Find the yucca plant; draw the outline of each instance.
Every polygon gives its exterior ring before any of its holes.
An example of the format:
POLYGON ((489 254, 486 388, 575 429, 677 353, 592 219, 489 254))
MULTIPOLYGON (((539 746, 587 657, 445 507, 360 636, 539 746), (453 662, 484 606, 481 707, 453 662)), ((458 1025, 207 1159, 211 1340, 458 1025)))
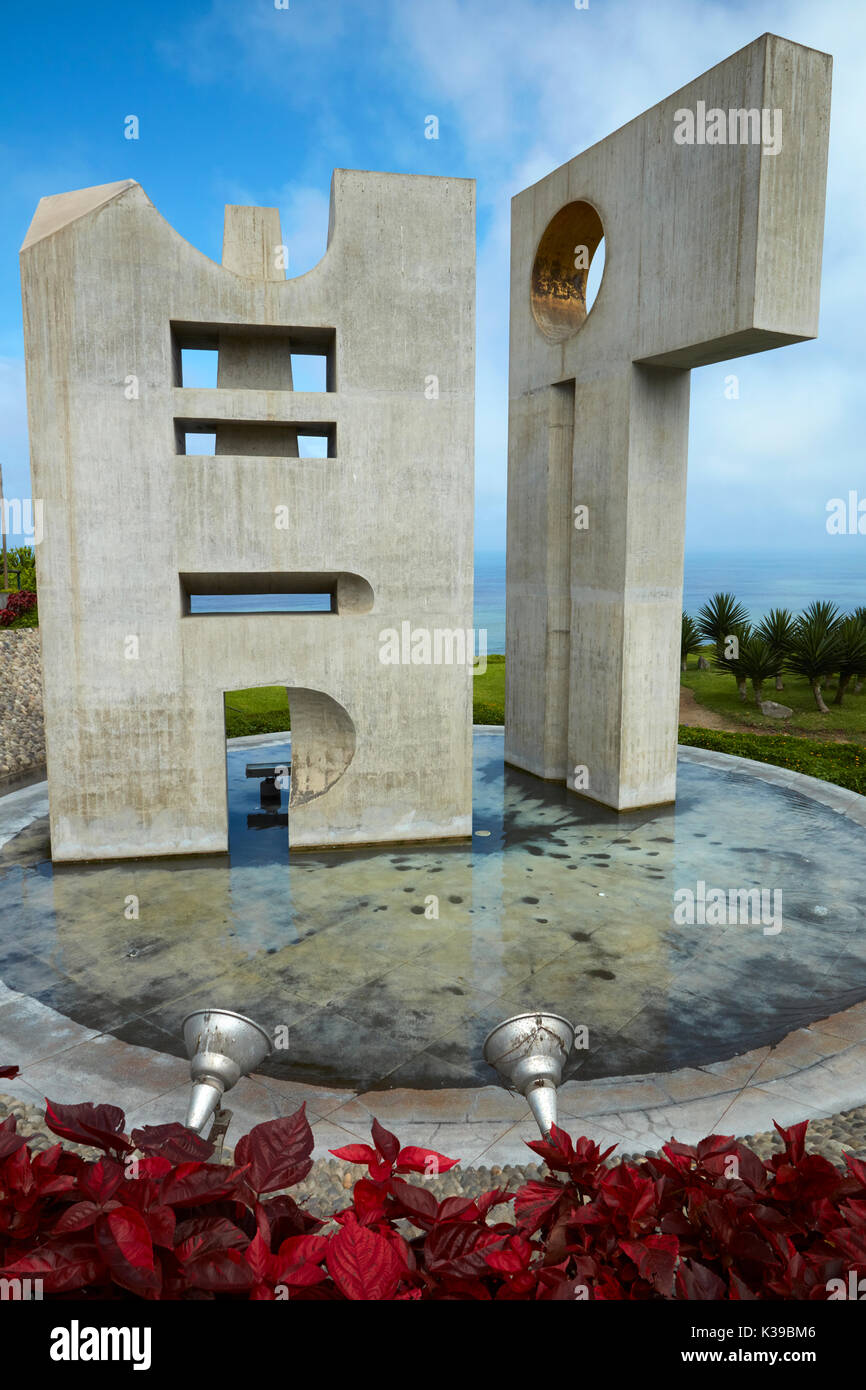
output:
POLYGON ((759 631, 752 629, 747 632, 744 639, 740 640, 738 667, 738 673, 751 681, 756 704, 760 705, 763 698, 763 683, 774 677, 779 669, 779 652, 759 631))
MULTIPOLYGON (((852 616, 859 621, 866 627, 866 607, 860 606, 854 610, 852 616)), ((853 694, 860 694, 863 684, 864 677, 857 676, 855 681, 853 694)))
POLYGON ((748 623, 740 623, 732 626, 728 626, 724 637, 715 644, 713 663, 716 669, 728 671, 733 675, 737 683, 740 698, 744 703, 747 699, 747 683, 750 673, 742 666, 742 653, 752 637, 752 629, 748 623))
POLYGON ((693 618, 683 611, 682 617, 681 640, 681 671, 687 671, 687 659, 689 655, 700 651, 702 644, 702 636, 693 618))
POLYGON ((717 593, 699 611, 697 622, 699 632, 718 648, 723 644, 726 637, 733 634, 749 622, 749 616, 745 607, 738 602, 733 594, 725 593, 717 593))
POLYGON ((829 601, 814 601, 804 610, 800 620, 813 621, 822 625, 829 631, 837 626, 841 619, 841 615, 838 606, 829 601))
POLYGON ((777 668, 774 674, 776 691, 784 690, 782 670, 795 624, 794 615, 786 608, 772 608, 758 626, 757 631, 776 652, 778 660, 777 668))
POLYGON ((839 668, 841 649, 839 633, 838 611, 833 604, 813 603, 797 621, 791 639, 785 665, 792 671, 809 681, 819 712, 830 713, 822 695, 822 684, 831 673, 839 668))
POLYGON ((839 667, 839 681, 834 704, 841 707, 845 693, 853 677, 861 680, 866 673, 866 622, 854 614, 843 619, 837 629, 840 646, 839 667))

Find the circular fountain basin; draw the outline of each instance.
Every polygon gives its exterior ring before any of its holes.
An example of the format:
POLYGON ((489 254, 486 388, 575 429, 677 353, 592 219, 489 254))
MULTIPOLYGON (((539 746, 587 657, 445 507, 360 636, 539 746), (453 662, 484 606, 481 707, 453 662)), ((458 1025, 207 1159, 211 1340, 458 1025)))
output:
POLYGON ((247 1015, 276 1032, 279 1046, 260 1070, 276 1077, 353 1090, 478 1087, 496 1079, 480 1054, 484 1037, 500 1019, 536 1007, 566 1016, 579 1031, 568 1075, 581 1079, 644 1074, 713 1063, 764 1045, 866 998, 866 939, 860 909, 866 887, 866 829, 862 798, 770 768, 681 748, 676 806, 618 815, 503 764, 502 731, 476 732, 473 841, 288 856, 285 803, 259 805, 259 783, 244 776, 248 761, 289 762, 287 738, 229 747, 230 852, 225 856, 53 866, 49 858, 47 800, 38 798, 31 819, 0 848, 0 979, 77 1022, 134 1044, 184 1057, 180 1023, 195 1008, 220 1007, 247 1015))

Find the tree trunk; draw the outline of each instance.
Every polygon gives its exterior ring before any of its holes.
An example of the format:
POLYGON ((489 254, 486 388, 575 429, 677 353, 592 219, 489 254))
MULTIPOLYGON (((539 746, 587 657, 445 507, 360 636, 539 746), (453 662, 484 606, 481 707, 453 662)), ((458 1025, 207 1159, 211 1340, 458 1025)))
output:
POLYGON ((760 705, 763 698, 763 680, 757 680, 753 678, 752 681, 752 686, 756 704, 760 705))
POLYGON ((681 661, 681 671, 684 672, 687 670, 687 656, 683 654, 681 661))
POLYGON ((747 700, 747 682, 745 678, 738 678, 737 682, 739 694, 741 701, 746 702, 747 700))
POLYGON ((837 692, 834 701, 834 705, 841 706, 843 702, 843 697, 852 677, 850 674, 841 674, 839 680, 837 692))
POLYGON ((861 692, 863 685, 863 678, 858 678, 855 683, 853 694, 858 694, 861 692))
POLYGON ((811 686, 816 702, 818 710, 823 713, 830 713, 823 699, 820 681, 813 681, 811 686))
POLYGON ((775 689, 778 691, 784 691, 784 686, 782 676, 781 674, 777 674, 775 678, 775 689))

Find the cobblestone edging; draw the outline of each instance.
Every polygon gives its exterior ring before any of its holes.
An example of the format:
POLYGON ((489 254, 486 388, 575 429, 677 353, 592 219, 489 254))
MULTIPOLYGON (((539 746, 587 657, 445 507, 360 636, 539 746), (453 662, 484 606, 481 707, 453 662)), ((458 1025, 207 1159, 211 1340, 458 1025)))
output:
MULTIPOLYGON (((437 1177, 426 1180, 415 1175, 412 1180, 432 1187, 440 1199, 453 1195, 472 1197, 497 1187, 507 1186, 514 1190, 526 1182, 543 1178, 547 1170, 539 1163, 520 1165, 464 1167, 460 1165, 437 1177)), ((819 1153, 840 1168, 844 1168, 843 1151, 866 1159, 866 1105, 828 1118, 810 1121, 807 1137, 807 1150, 819 1153)), ((307 1178, 291 1190, 296 1198, 323 1216, 345 1204, 347 1191, 364 1171, 361 1167, 330 1158, 317 1160, 307 1178)), ((0 1122, 12 1113, 17 1117, 17 1132, 27 1137, 34 1151, 43 1151, 59 1141, 45 1125, 42 1111, 35 1106, 0 1093, 0 1122)), ((778 1134, 773 1132, 741 1136, 744 1143, 765 1160, 782 1147, 778 1134)), ((70 1144, 69 1148, 88 1158, 100 1158, 100 1151, 70 1144)), ((609 1164, 624 1158, 638 1159, 645 1155, 624 1153, 619 1150, 608 1160, 609 1164)), ((233 1152, 226 1148, 222 1158, 230 1160, 233 1152)), ((565 1125, 576 1136, 574 1123, 565 1125)))

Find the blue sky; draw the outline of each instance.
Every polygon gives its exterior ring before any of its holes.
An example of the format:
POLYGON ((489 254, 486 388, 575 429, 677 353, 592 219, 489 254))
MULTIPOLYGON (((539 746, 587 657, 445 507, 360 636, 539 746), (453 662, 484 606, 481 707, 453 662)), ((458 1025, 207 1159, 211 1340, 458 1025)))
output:
POLYGON ((279 206, 293 275, 309 269, 325 250, 331 170, 348 167, 473 177, 478 181, 477 543, 485 550, 504 546, 507 425, 508 236, 510 196, 767 30, 834 54, 835 68, 820 340, 693 373, 687 548, 740 551, 865 545, 862 537, 826 537, 826 500, 866 486, 862 444, 864 277, 866 9, 861 0, 746 0, 591 0, 584 11, 565 0, 292 0, 281 10, 270 0, 72 5, 50 2, 4 13, 0 94, 0 182, 5 194, 0 230, 0 452, 7 496, 30 496, 17 254, 39 196, 130 177, 138 179, 169 223, 201 250, 219 261, 225 202, 279 206), (740 377, 739 400, 725 398, 725 376, 732 370, 740 377), (439 140, 425 140, 425 117, 439 116, 439 140), (124 119, 139 117, 139 140, 124 139, 124 119))

